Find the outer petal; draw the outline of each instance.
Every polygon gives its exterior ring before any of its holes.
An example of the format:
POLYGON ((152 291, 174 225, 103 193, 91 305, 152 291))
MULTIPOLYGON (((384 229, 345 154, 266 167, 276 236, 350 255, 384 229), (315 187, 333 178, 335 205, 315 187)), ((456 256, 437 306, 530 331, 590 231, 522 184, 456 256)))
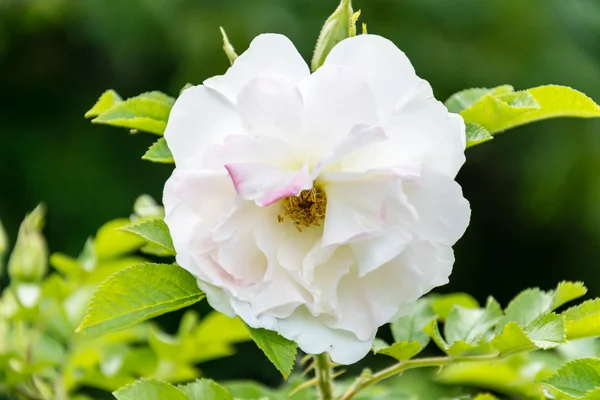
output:
POLYGON ((229 69, 225 75, 212 77, 204 81, 204 85, 212 88, 224 94, 234 104, 237 96, 250 79, 259 74, 276 74, 285 76, 293 82, 297 82, 310 74, 309 68, 290 40, 285 36, 277 34, 263 34, 256 37, 251 43, 247 51, 240 55, 229 69))
POLYGON ((470 221, 470 208, 469 203, 463 196, 461 186, 450 178, 439 173, 423 171, 420 183, 414 183, 408 182, 404 184, 404 190, 410 203, 415 209, 420 218, 417 227, 417 233, 420 238, 452 247, 464 233, 470 221))
POLYGON ((375 97, 381 118, 387 116, 397 102, 402 100, 418 84, 419 80, 412 65, 406 55, 389 40, 377 35, 359 35, 342 41, 332 49, 323 66, 341 65, 349 67, 359 74, 368 84, 375 97))
POLYGON ((229 135, 242 134, 243 130, 240 120, 233 106, 221 95, 215 91, 205 86, 196 86, 187 89, 180 95, 172 109, 164 136, 173 155, 177 166, 187 168, 201 168, 202 158, 203 153, 212 145, 218 143, 225 137, 229 135))
POLYGON ((413 163, 420 163, 426 168, 440 172, 450 177, 454 177, 465 160, 465 127, 462 118, 458 115, 449 113, 443 104, 436 100, 429 84, 422 79, 418 83, 402 102, 398 103, 383 125, 384 129, 389 140, 384 143, 378 143, 355 152, 344 159, 342 165, 343 170, 354 171, 363 171, 375 168, 393 168, 413 163))
POLYGON ((303 98, 308 120, 308 131, 302 141, 305 150, 310 154, 321 156, 326 151, 332 148, 343 140, 350 132, 355 125, 374 126, 377 122, 377 111, 375 102, 369 86, 357 73, 350 69, 342 66, 323 66, 309 77, 297 84, 303 98))

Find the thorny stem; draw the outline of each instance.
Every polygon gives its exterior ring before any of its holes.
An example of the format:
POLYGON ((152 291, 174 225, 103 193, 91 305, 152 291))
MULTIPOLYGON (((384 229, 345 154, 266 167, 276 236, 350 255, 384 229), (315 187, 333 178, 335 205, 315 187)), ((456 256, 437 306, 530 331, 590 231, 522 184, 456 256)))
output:
POLYGON ((452 363, 461 362, 486 361, 502 358, 496 355, 473 356, 457 357, 437 357, 414 359, 395 364, 372 375, 361 375, 344 393, 338 400, 350 400, 361 390, 375 383, 401 373, 409 369, 428 367, 441 367, 452 363))
POLYGON ((332 366, 328 353, 323 353, 318 355, 314 356, 315 360, 315 372, 317 380, 317 385, 319 393, 319 400, 333 400, 333 389, 332 366))

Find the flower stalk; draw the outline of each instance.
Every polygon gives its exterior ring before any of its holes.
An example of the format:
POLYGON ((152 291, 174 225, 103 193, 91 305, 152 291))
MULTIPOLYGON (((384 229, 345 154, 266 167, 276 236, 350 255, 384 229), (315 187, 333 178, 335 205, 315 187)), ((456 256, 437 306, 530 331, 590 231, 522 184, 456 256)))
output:
POLYGON ((402 373, 407 370, 416 368, 433 367, 442 367, 453 363, 466 362, 471 362, 497 360, 503 358, 496 353, 491 355, 482 355, 459 357, 435 357, 414 359, 398 363, 371 375, 361 375, 344 393, 338 400, 350 400, 360 391, 369 386, 383 380, 402 373))
POLYGON ((333 400, 333 377, 332 364, 328 354, 327 353, 323 353, 315 356, 315 372, 317 380, 317 386, 320 400, 333 400))

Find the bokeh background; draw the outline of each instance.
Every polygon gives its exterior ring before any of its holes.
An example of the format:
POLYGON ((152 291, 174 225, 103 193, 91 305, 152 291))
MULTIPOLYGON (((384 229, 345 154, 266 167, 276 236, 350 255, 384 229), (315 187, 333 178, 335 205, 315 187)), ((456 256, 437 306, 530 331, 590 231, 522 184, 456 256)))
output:
MULTIPOLYGON (((163 184, 173 167, 143 162, 140 158, 155 137, 91 124, 82 117, 104 90, 112 87, 126 98, 155 88, 175 96, 186 83, 197 83, 226 69, 229 63, 222 51, 219 25, 225 27, 235 48, 241 53, 257 33, 279 32, 289 36, 308 61, 322 23, 338 4, 331 0, 0 0, 0 217, 13 243, 21 218, 41 200, 49 207, 46 232, 51 250, 76 255, 88 236, 110 218, 129 216, 135 197, 146 192, 160 199, 163 184)), ((570 120, 544 121, 500 135, 493 142, 467 150, 467 161, 458 178, 473 209, 471 227, 455 248, 457 260, 450 284, 439 291, 467 291, 482 301, 490 293, 503 304, 523 288, 537 286, 547 289, 564 279, 586 281, 591 295, 600 296, 600 120, 570 120)), ((600 103, 600 0, 354 0, 355 9, 362 9, 361 21, 368 24, 369 32, 389 37, 410 57, 419 75, 430 81, 438 98, 443 100, 459 89, 513 84, 518 90, 549 83, 574 86, 600 103)), ((202 368, 211 377, 248 377, 275 381, 278 376, 252 345, 242 346, 235 362, 225 359, 202 368)), ((162 322, 175 325, 175 317, 162 322)))

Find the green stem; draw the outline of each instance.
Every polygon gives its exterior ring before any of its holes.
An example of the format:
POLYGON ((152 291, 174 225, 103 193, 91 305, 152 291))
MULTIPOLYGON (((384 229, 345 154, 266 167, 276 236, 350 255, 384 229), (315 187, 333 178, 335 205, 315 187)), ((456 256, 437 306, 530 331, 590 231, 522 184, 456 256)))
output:
POLYGON ((499 359, 499 355, 486 355, 482 356, 448 357, 436 357, 415 359, 402 362, 393 365, 370 376, 360 376, 345 392, 338 400, 350 400, 361 390, 375 383, 399 374, 409 369, 428 367, 441 367, 453 363, 462 362, 486 361, 499 359))
POLYGON ((328 353, 323 353, 318 355, 314 356, 315 360, 315 372, 317 380, 317 385, 319 393, 319 400, 333 400, 333 388, 332 365, 328 353))

